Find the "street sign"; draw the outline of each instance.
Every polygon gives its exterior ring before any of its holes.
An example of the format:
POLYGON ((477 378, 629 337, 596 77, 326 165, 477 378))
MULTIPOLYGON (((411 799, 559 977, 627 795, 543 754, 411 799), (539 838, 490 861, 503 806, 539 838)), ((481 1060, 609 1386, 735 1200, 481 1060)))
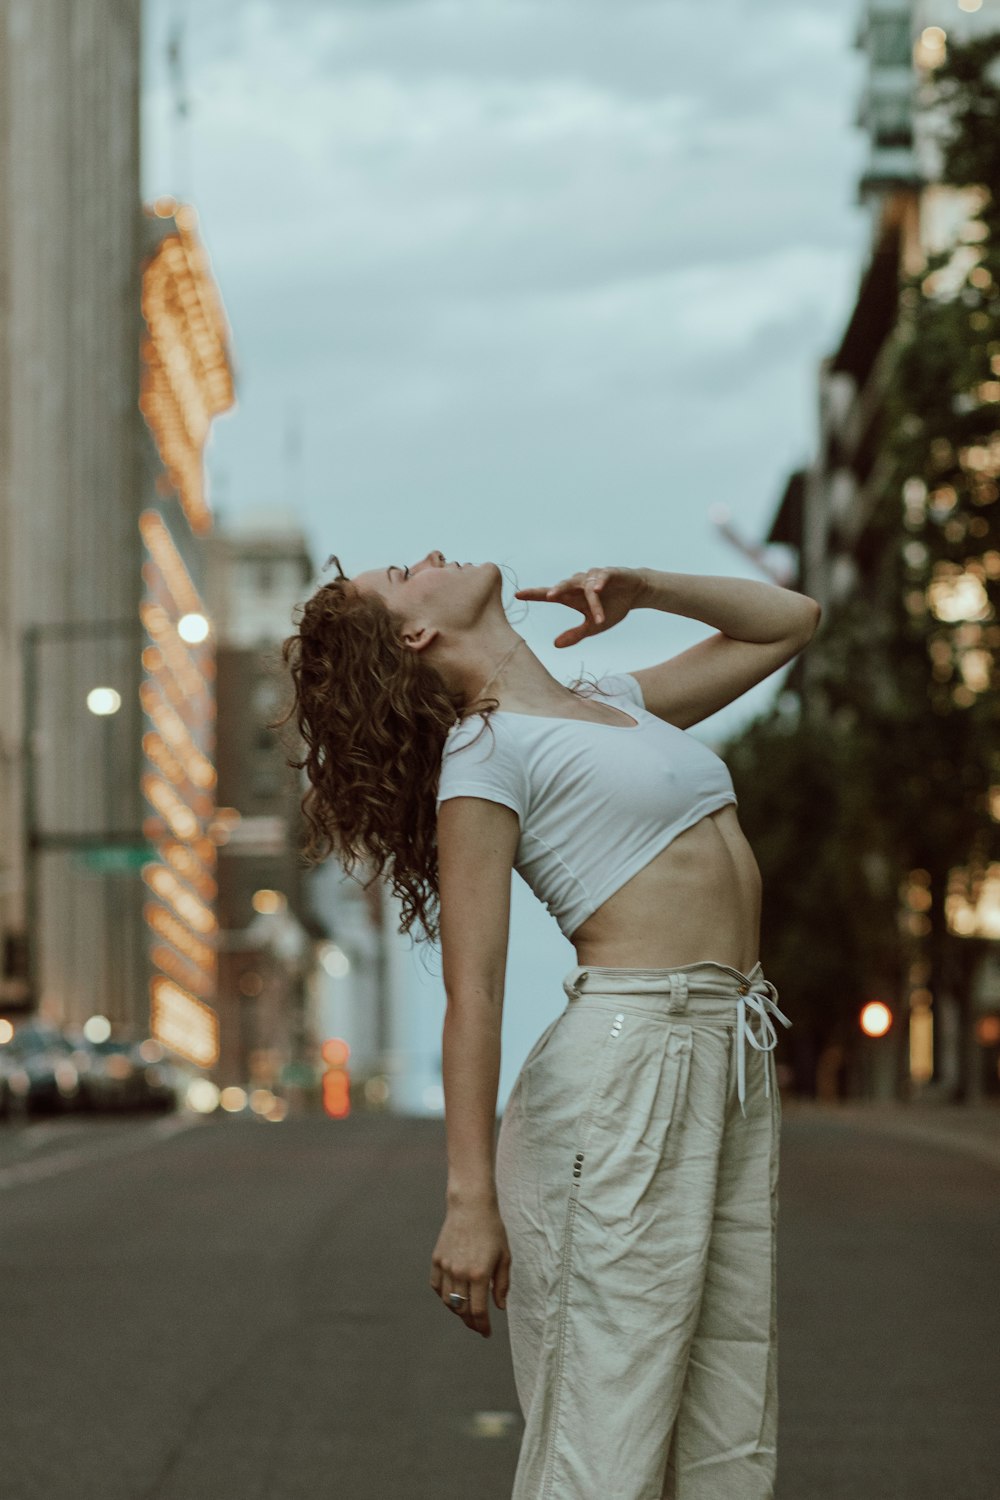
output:
POLYGON ((280 1075, 281 1085, 307 1088, 315 1085, 317 1081, 317 1073, 315 1068, 302 1061, 293 1061, 286 1064, 282 1069, 280 1075))
POLYGON ((116 873, 136 870, 157 858, 156 850, 151 845, 97 845, 75 851, 73 860, 78 866, 96 873, 116 873))

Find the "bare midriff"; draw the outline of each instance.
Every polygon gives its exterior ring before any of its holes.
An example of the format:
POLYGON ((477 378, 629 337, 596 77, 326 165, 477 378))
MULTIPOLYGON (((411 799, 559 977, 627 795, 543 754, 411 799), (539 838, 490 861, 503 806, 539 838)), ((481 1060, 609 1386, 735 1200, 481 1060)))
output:
POLYGON ((747 975, 758 960, 761 901, 761 877, 755 857, 739 825, 736 807, 729 803, 686 830, 616 892, 576 930, 571 939, 581 966, 667 968, 710 959, 747 975))

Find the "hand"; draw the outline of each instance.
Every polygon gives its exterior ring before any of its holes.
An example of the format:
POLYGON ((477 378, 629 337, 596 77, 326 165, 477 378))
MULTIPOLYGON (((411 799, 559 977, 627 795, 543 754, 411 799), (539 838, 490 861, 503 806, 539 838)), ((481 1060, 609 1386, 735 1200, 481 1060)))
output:
POLYGON ((449 1207, 432 1256, 431 1286, 449 1311, 457 1312, 469 1329, 487 1337, 491 1336, 488 1306, 488 1293, 492 1280, 494 1300, 498 1309, 505 1311, 511 1258, 506 1233, 498 1209, 493 1205, 476 1205, 449 1207), (447 1300, 451 1292, 459 1292, 468 1299, 461 1309, 452 1309, 447 1300))
POLYGON ((529 588, 516 591, 515 598, 560 603, 579 610, 585 617, 582 623, 563 632, 554 641, 555 647, 565 647, 577 644, 580 640, 608 629, 622 620, 640 601, 645 589, 645 580, 639 570, 621 567, 594 568, 578 573, 551 588, 529 588))

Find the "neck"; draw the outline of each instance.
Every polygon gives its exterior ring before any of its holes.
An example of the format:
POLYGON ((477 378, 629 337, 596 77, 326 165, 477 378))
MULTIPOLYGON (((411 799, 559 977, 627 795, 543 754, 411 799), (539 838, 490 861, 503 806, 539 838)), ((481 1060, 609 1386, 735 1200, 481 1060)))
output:
POLYGON ((505 619, 490 628, 476 633, 475 640, 463 639, 461 647, 443 651, 437 665, 451 688, 461 697, 465 714, 471 713, 484 706, 484 700, 497 699, 500 707, 519 711, 542 712, 550 708, 562 708, 577 697, 553 676, 525 642, 505 619))

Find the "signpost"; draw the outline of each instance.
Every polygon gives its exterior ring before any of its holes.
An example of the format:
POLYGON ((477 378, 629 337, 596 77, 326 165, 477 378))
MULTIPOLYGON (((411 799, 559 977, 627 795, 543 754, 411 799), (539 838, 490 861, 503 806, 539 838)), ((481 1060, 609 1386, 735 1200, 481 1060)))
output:
POLYGON ((158 856, 153 846, 148 844, 132 845, 118 844, 92 846, 76 850, 73 855, 73 861, 76 866, 99 874, 127 873, 141 868, 146 864, 155 860, 158 856))

